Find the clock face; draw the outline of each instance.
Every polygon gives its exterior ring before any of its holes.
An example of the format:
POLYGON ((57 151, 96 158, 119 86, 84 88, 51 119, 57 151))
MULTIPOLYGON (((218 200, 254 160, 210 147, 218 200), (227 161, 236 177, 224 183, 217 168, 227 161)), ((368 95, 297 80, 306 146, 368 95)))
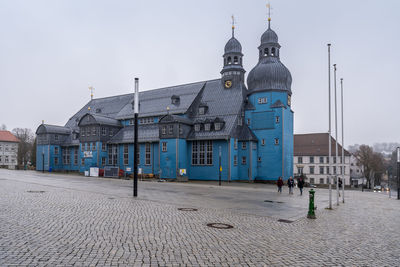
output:
POLYGON ((287 100, 288 106, 291 106, 291 97, 289 94, 287 100))
POLYGON ((225 80, 224 86, 225 84, 225 88, 230 88, 232 85, 232 81, 231 80, 227 80, 226 82, 225 80))

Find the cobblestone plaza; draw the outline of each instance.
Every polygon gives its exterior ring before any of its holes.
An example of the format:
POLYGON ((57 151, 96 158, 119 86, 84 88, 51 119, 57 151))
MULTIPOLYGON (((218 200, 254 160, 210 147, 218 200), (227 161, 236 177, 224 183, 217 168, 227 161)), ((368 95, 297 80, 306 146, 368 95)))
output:
POLYGON ((317 220, 306 219, 308 198, 307 193, 301 196, 295 191, 294 195, 289 196, 286 189, 280 196, 272 185, 247 184, 231 184, 218 187, 216 183, 193 183, 181 184, 173 183, 139 182, 139 198, 132 198, 132 181, 18 171, 0 170, 0 266, 400 266, 400 235, 398 229, 400 225, 400 202, 383 194, 354 191, 346 191, 346 202, 330 211, 324 209, 327 205, 327 189, 316 189, 317 220), (232 229, 218 229, 207 227, 208 223, 226 223, 232 225, 232 229), (182 211, 177 208, 196 208, 197 211, 182 211), (279 219, 288 219, 292 223, 280 222, 279 219))

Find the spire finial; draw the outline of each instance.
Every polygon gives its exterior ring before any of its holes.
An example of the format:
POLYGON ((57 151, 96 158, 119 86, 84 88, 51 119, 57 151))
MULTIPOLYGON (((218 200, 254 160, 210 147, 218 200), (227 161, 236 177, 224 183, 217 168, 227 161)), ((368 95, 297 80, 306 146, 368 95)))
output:
POLYGON ((268 28, 270 28, 271 16, 271 5, 269 1, 268 4, 266 6, 268 10, 268 28))
POLYGON ((234 15, 231 16, 232 20, 232 37, 234 37, 234 31, 236 22, 235 21, 234 15))
POLYGON ((88 87, 91 92, 91 100, 93 100, 93 95, 94 87, 90 86, 88 87))

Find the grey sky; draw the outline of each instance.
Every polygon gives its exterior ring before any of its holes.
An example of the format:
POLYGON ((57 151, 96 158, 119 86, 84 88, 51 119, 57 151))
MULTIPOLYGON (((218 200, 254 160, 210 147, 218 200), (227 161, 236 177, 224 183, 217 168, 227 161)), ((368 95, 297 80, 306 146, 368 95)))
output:
MULTIPOLYGON (((234 14, 237 22, 235 35, 242 45, 244 56, 244 66, 248 73, 257 62, 260 38, 267 26, 265 1, 259 0, 244 1, 235 0, 105 1, 49 1, 34 1, 0 0, 0 123, 6 124, 8 128, 27 127, 35 131, 42 120, 50 124, 62 125, 90 99, 89 85, 95 86, 95 98, 132 92, 133 77, 139 77, 141 91, 167 86, 219 78, 222 65, 223 48, 231 33, 230 16, 234 14)), ((361 0, 303 0, 272 0, 272 28, 277 32, 281 46, 281 60, 289 69, 293 77, 292 92, 292 107, 295 113, 295 133, 326 132, 328 128, 327 117, 327 43, 332 42, 332 63, 338 63, 338 79, 344 77, 345 101, 345 144, 400 141, 400 121, 399 117, 400 85, 399 63, 400 57, 399 17, 400 0, 375 1, 361 0)))

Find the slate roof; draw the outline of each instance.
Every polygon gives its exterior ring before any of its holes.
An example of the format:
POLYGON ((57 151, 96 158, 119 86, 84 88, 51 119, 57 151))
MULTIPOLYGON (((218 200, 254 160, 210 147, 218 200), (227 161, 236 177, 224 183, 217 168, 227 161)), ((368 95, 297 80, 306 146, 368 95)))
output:
POLYGON ((39 131, 43 131, 46 133, 67 134, 69 134, 72 132, 71 128, 67 127, 60 126, 54 125, 45 124, 41 124, 38 128, 36 132, 37 135, 39 131))
MULTIPOLYGON (((122 126, 120 122, 120 121, 117 120, 109 117, 93 114, 87 114, 88 116, 92 116, 95 120, 95 121, 101 125, 119 126, 122 126)), ((80 122, 82 119, 85 115, 81 118, 80 122)))
POLYGON ((180 116, 176 115, 172 115, 170 114, 162 117, 159 121, 159 123, 163 123, 176 122, 191 125, 193 125, 193 121, 187 118, 180 116))
POLYGON ((1 130, 0 131, 0 141, 5 142, 20 142, 20 140, 9 131, 1 130))
MULTIPOLYGON (((188 109, 205 84, 205 82, 198 82, 196 83, 187 84, 140 92, 139 95, 139 117, 143 117, 165 115, 168 113, 173 114, 186 113, 188 109), (174 97, 178 96, 180 99, 179 104, 176 105, 171 103, 171 97, 174 97), (167 109, 169 106, 169 112, 167 109)), ((132 108, 133 94, 131 94, 131 99, 128 104, 126 104, 116 116, 115 119, 124 119, 133 118, 134 114, 132 108)))
MULTIPOLYGON (((328 156, 329 152, 329 141, 328 137, 329 137, 328 133, 315 133, 311 134, 298 134, 294 135, 294 156, 328 156)), ((335 140, 331 135, 331 155, 335 157, 335 152, 336 144, 335 140)), ((342 147, 338 142, 338 155, 341 156, 342 147)), ((345 156, 350 156, 350 154, 345 148, 344 152, 345 156)))
MULTIPOLYGON (((141 142, 154 142, 159 141, 159 128, 157 124, 150 124, 148 125, 140 125, 138 129, 138 141, 141 142)), ((123 128, 120 131, 110 139, 108 143, 114 144, 125 143, 133 143, 134 141, 134 126, 127 126, 123 128)))
MULTIPOLYGON (((244 126, 238 126, 237 123, 238 117, 241 112, 243 101, 247 94, 247 90, 244 84, 237 84, 229 89, 225 89, 220 79, 207 81, 203 91, 199 99, 199 103, 206 103, 208 109, 205 115, 200 115, 197 113, 190 118, 194 121, 204 121, 208 119, 213 121, 217 117, 224 121, 224 127, 218 131, 206 131, 202 130, 197 132, 193 129, 188 136, 188 140, 201 139, 226 139, 232 136, 237 138, 236 134, 242 131, 235 129, 238 127, 240 128, 244 126)), ((253 138, 248 136, 244 138, 253 138)))

